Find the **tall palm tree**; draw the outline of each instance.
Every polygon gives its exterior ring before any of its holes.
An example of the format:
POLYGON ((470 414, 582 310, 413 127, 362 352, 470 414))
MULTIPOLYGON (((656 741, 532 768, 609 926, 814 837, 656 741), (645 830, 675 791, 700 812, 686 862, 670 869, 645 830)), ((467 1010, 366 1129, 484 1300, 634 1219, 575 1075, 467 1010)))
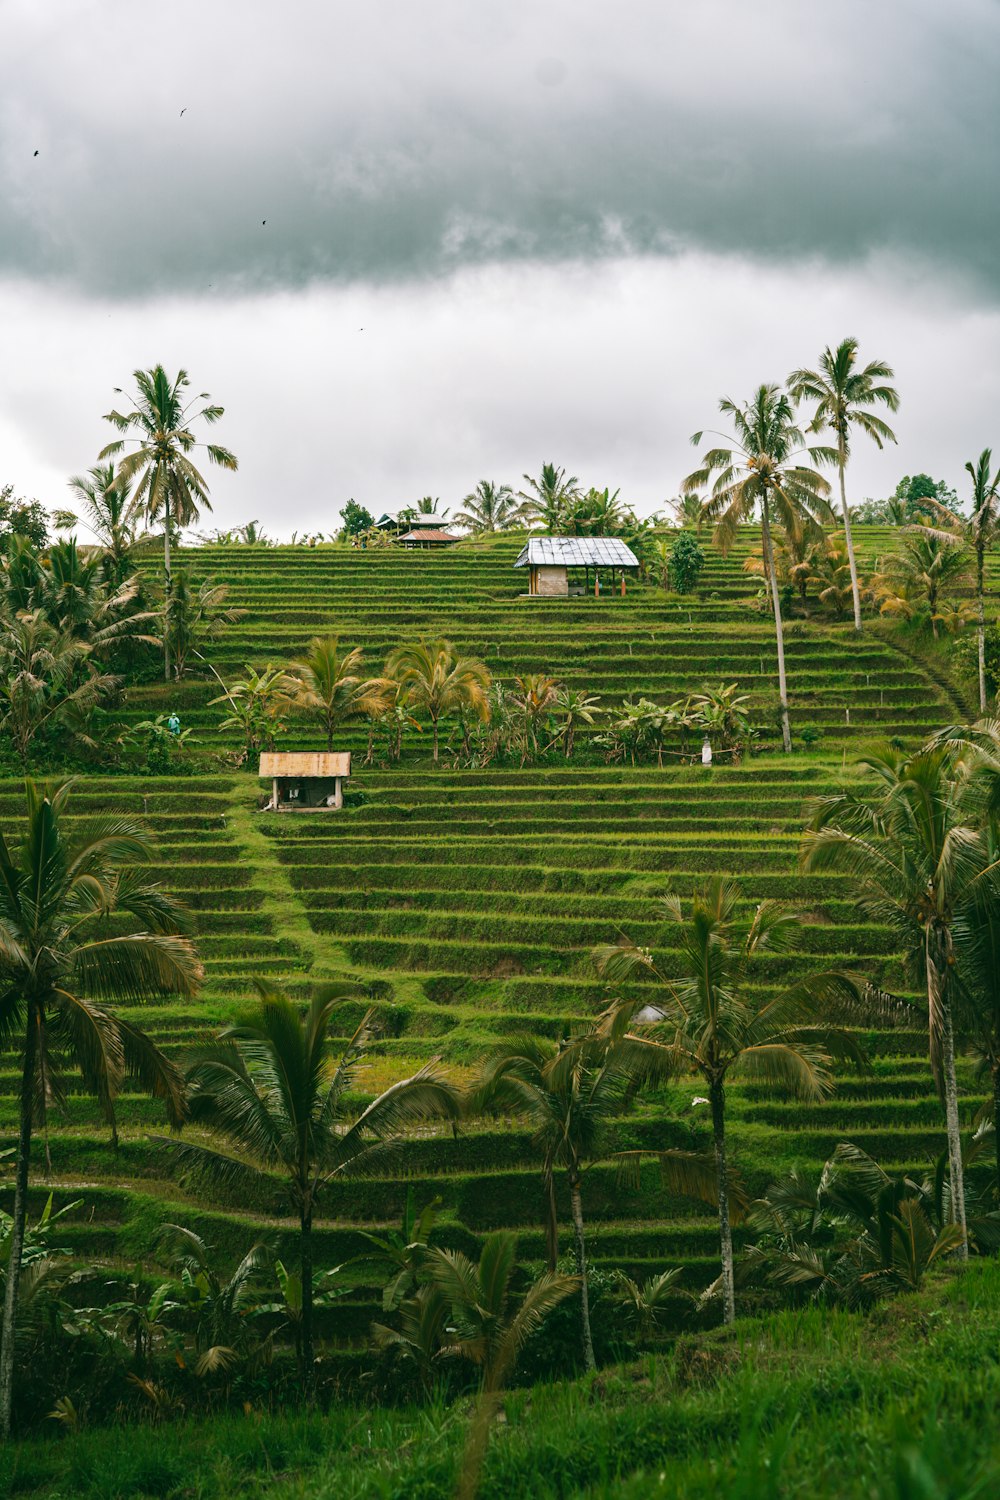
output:
POLYGON ((130 572, 130 553, 135 540, 134 522, 136 515, 136 506, 130 494, 130 483, 118 472, 115 463, 110 463, 92 466, 86 474, 71 477, 68 483, 82 509, 81 517, 67 510, 57 512, 56 523, 61 530, 81 522, 94 536, 101 551, 108 581, 116 588, 124 583, 130 572))
MULTIPOLYGON (((789 951, 801 926, 801 918, 770 901, 760 903, 749 920, 738 919, 739 886, 716 876, 691 902, 686 918, 680 898, 668 894, 659 905, 665 917, 680 928, 674 940, 680 947, 679 974, 667 977, 657 966, 650 951, 626 940, 594 950, 598 973, 614 987, 642 978, 653 978, 658 988, 653 1006, 633 997, 612 1003, 604 1022, 617 1047, 620 1066, 630 1067, 638 1078, 670 1077, 693 1072, 704 1077, 711 1112, 714 1154, 714 1190, 717 1197, 725 1322, 736 1318, 730 1173, 725 1126, 725 1089, 734 1076, 755 1079, 807 1099, 822 1099, 834 1088, 830 1068, 834 1058, 863 1059, 851 1036, 829 1019, 831 1013, 847 1013, 860 1004, 857 986, 849 976, 833 971, 812 973, 776 994, 753 988, 753 969, 761 956, 789 951)), ((699 1189, 697 1166, 686 1153, 661 1153, 668 1177, 684 1192, 699 1189)))
POLYGON ((581 725, 592 726, 602 711, 599 696, 587 693, 584 689, 561 687, 556 692, 553 706, 560 725, 559 734, 563 742, 565 758, 571 758, 575 745, 576 735, 581 725))
POLYGON ((352 1118, 350 1099, 371 1033, 372 1012, 366 1014, 343 1049, 330 1040, 331 1026, 353 1000, 325 988, 316 993, 304 1017, 285 993, 257 980, 260 1000, 196 1057, 187 1071, 190 1118, 224 1138, 223 1151, 188 1142, 171 1147, 182 1165, 214 1181, 253 1189, 268 1185, 274 1172, 280 1173, 299 1225, 301 1295, 301 1374, 307 1389, 311 1389, 314 1367, 313 1338, 313 1218, 324 1189, 333 1178, 371 1167, 407 1124, 435 1117, 458 1117, 458 1095, 430 1064, 387 1090, 352 1118))
POLYGON ((809 430, 816 432, 828 430, 835 436, 843 521, 850 572, 855 631, 862 631, 860 591, 845 483, 845 472, 850 452, 851 428, 864 432, 881 449, 885 442, 897 442, 894 433, 873 408, 880 406, 894 413, 899 407, 899 395, 890 382, 895 373, 885 361, 875 360, 857 369, 858 340, 848 336, 834 350, 827 346, 820 357, 818 370, 797 369, 789 376, 788 385, 794 400, 816 402, 815 413, 809 430))
POLYGON ((529 746, 533 755, 538 755, 538 725, 555 709, 560 685, 557 680, 543 673, 527 673, 514 678, 514 691, 511 699, 524 721, 525 735, 525 751, 529 746))
POLYGON ((557 533, 562 530, 569 507, 580 497, 579 482, 576 476, 567 477, 565 469, 550 463, 544 463, 537 479, 526 473, 522 476, 527 486, 526 490, 518 491, 518 498, 523 502, 522 511, 525 520, 530 524, 543 526, 546 531, 557 533))
POLYGON ((801 857, 803 870, 841 869, 861 887, 863 908, 899 938, 911 976, 924 987, 927 1003, 931 1064, 944 1102, 953 1211, 964 1235, 966 1230, 964 1179, 955 1059, 956 915, 990 885, 991 860, 977 810, 970 802, 973 782, 959 773, 955 746, 942 742, 910 755, 890 748, 863 758, 857 763, 866 780, 861 787, 814 800, 801 857))
POLYGON ((971 460, 964 465, 972 480, 972 515, 963 528, 967 540, 975 553, 978 630, 978 674, 980 713, 985 715, 987 708, 985 657, 985 554, 1000 538, 1000 467, 991 477, 992 451, 986 447, 974 464, 971 460))
POLYGON ((546 1200, 546 1235, 549 1269, 554 1271, 558 1253, 558 1221, 555 1196, 556 1171, 564 1170, 569 1191, 574 1233, 576 1268, 581 1288, 581 1333, 585 1369, 596 1368, 589 1312, 589 1294, 582 1199, 583 1170, 589 1162, 599 1160, 606 1150, 608 1121, 625 1107, 628 1081, 607 1038, 592 1032, 558 1044, 526 1036, 498 1047, 489 1058, 481 1082, 473 1094, 474 1105, 483 1108, 505 1107, 525 1118, 541 1156, 546 1200))
POLYGON ((290 705, 319 719, 322 725, 328 751, 332 750, 334 736, 338 728, 348 720, 376 713, 385 705, 389 686, 385 679, 364 677, 363 652, 358 647, 342 653, 338 635, 312 638, 303 659, 292 663, 284 679, 283 689, 290 705))
MULTIPOLYGON (((719 409, 730 419, 735 430, 735 444, 709 449, 702 457, 701 466, 682 481, 682 493, 691 493, 712 484, 711 494, 702 506, 706 517, 715 520, 715 540, 724 554, 728 553, 741 523, 753 520, 759 504, 766 569, 771 589, 776 635, 783 746, 787 754, 792 750, 779 589, 772 540, 772 520, 777 520, 789 536, 805 533, 820 537, 820 522, 829 520, 829 483, 814 469, 800 462, 803 451, 813 463, 831 461, 833 450, 816 446, 805 447, 789 398, 774 385, 761 385, 751 400, 742 406, 724 397, 719 409)), ((704 433, 694 433, 692 442, 699 446, 704 433)))
POLYGON ((519 1296, 516 1284, 517 1239, 510 1231, 495 1231, 486 1238, 477 1264, 459 1251, 432 1248, 428 1253, 427 1268, 431 1285, 445 1296, 451 1307, 453 1329, 445 1353, 466 1357, 482 1371, 480 1398, 469 1429, 456 1493, 459 1500, 474 1500, 491 1424, 502 1389, 529 1337, 541 1327, 549 1313, 577 1288, 578 1279, 551 1271, 545 1272, 519 1296))
MULTIPOLYGON (((191 401, 184 398, 191 381, 183 368, 172 382, 161 364, 151 369, 133 371, 138 394, 132 400, 132 410, 123 414, 114 409, 104 416, 124 436, 110 443, 100 452, 99 461, 119 456, 118 474, 125 485, 135 482, 132 506, 144 510, 151 524, 162 519, 164 534, 164 588, 168 606, 171 592, 171 533, 196 522, 202 508, 211 509, 207 483, 189 455, 203 445, 211 463, 230 471, 238 469, 237 459, 228 449, 213 443, 199 444, 191 428, 197 420, 213 426, 225 412, 204 392, 191 401), (197 409, 199 401, 210 403, 197 409)), ((164 678, 170 680, 170 641, 164 633, 164 678)))
POLYGON ((504 530, 518 523, 521 515, 521 508, 510 486, 482 479, 462 501, 464 509, 455 514, 454 521, 476 534, 489 533, 504 530))
POLYGON ((204 973, 189 937, 183 935, 189 920, 185 910, 142 873, 153 851, 146 832, 131 819, 109 814, 76 837, 66 833, 63 820, 72 783, 47 788, 26 782, 26 829, 14 849, 0 831, 0 1043, 20 1049, 19 1123, 12 1228, 0 1347, 0 1435, 10 1431, 15 1325, 25 1223, 33 1127, 65 1098, 65 1070, 73 1066, 113 1127, 115 1099, 126 1077, 163 1102, 172 1125, 180 1124, 185 1110, 180 1074, 138 1027, 109 1010, 107 1002, 136 1003, 158 994, 194 995, 204 973))
POLYGON ((485 721, 489 718, 490 673, 484 663, 476 659, 457 656, 451 643, 442 638, 401 645, 391 653, 386 664, 386 677, 401 684, 406 700, 415 707, 426 711, 432 724, 434 762, 439 761, 439 723, 442 718, 454 713, 470 713, 485 721))

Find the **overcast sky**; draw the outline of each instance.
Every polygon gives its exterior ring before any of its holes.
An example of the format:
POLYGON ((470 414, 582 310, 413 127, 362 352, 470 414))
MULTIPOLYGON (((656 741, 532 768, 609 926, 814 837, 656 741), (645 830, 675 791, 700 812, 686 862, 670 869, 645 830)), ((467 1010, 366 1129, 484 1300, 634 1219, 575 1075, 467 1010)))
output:
POLYGON ((548 459, 650 512, 694 465, 689 433, 713 424, 720 395, 741 399, 849 334, 895 367, 901 399, 896 450, 857 445, 850 481, 852 498, 890 493, 903 472, 927 471, 962 488, 964 461, 1000 439, 1000 109, 1000 7, 995 0, 843 0, 834 10, 793 0, 370 0, 177 0, 167 11, 130 0, 0 0, 0 481, 51 506, 65 504, 67 475, 87 467, 112 433, 101 419, 136 366, 182 366, 227 409, 217 436, 239 455, 239 474, 212 476, 216 525, 258 518, 274 533, 332 528, 350 495, 378 512, 431 493, 452 506, 482 477, 514 483, 548 459))

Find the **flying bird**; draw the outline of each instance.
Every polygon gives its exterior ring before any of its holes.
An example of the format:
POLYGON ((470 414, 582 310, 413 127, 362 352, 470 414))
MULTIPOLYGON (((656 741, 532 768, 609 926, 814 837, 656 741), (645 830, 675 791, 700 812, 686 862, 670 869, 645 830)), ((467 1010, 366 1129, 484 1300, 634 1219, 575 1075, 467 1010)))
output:
POLYGON ((39 156, 39 150, 37 149, 36 148, 33 154, 34 158, 39 156))
POLYGON ((266 226, 267 220, 265 219, 263 220, 262 221, 262 227, 266 226))
POLYGON ((187 105, 185 104, 184 108, 181 110, 179 118, 182 120, 188 111, 187 109, 187 105))

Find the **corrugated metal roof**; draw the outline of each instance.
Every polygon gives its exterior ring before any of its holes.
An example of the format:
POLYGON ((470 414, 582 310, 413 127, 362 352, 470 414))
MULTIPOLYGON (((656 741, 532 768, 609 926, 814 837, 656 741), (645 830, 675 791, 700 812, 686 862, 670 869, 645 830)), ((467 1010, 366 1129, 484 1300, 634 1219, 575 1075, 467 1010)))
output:
POLYGON ((533 566, 590 566, 639 567, 638 559, 628 546, 618 538, 582 537, 541 537, 530 539, 516 560, 514 567, 533 566))
POLYGON ((261 754, 259 773, 260 778, 289 777, 349 777, 351 770, 351 752, 266 752, 261 754))

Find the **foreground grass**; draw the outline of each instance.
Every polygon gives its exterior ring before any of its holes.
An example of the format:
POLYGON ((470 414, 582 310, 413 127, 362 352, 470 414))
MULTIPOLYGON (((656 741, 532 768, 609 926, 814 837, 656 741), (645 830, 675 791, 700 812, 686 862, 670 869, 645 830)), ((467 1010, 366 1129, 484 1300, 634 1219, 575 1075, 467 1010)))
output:
MULTIPOLYGON (((964 1500, 999 1493, 1000 1435, 994 1420, 1000 1396, 1000 1263, 990 1262, 943 1274, 923 1292, 861 1316, 814 1309, 780 1315, 681 1343, 671 1356, 602 1372, 590 1379, 511 1393, 501 1413, 479 1491, 483 1500, 558 1500, 666 1496, 870 1500, 964 1500)), ((453 1493, 468 1415, 468 1404, 396 1411, 339 1408, 325 1415, 227 1417, 158 1427, 106 1430, 28 1442, 0 1454, 0 1493, 98 1500, 148 1496, 206 1500, 262 1494, 284 1500, 448 1500, 453 1493)))

